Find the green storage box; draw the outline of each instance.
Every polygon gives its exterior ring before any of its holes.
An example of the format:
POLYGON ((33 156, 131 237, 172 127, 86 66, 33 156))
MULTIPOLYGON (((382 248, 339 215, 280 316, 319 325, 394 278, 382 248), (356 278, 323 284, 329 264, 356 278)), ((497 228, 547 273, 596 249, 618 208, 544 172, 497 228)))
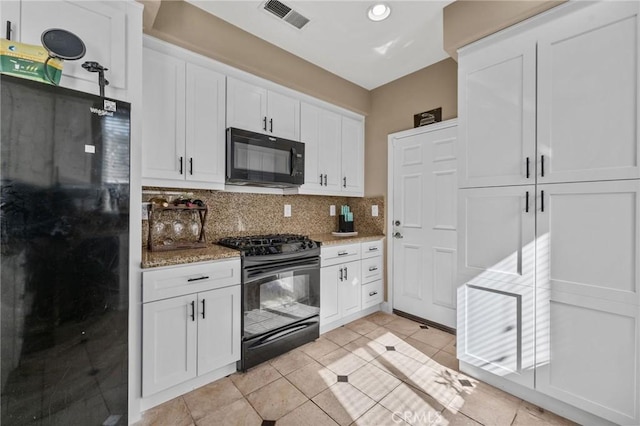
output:
MULTIPOLYGON (((41 46, 25 44, 5 39, 0 39, 0 72, 16 76, 51 84, 45 75, 44 70, 44 64, 49 55, 47 51, 41 46)), ((47 64, 48 73, 54 84, 58 84, 62 74, 63 60, 53 58, 47 64)))

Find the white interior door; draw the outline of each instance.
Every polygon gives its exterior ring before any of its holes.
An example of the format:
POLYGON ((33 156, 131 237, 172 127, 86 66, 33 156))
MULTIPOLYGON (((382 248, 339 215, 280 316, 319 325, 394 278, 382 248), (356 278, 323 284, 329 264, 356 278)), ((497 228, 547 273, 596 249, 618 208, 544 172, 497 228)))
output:
POLYGON ((456 144, 457 128, 453 121, 431 128, 416 129, 392 136, 393 152, 393 226, 391 230, 393 239, 393 308, 452 328, 456 328, 456 295, 455 291, 456 261, 456 144))

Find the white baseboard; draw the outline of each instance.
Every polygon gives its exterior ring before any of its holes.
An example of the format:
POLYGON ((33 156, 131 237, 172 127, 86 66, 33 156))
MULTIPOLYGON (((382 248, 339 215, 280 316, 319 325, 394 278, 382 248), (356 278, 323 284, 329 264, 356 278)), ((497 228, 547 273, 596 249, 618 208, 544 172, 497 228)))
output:
POLYGON ((461 372, 493 386, 551 412, 585 426, 615 426, 616 424, 606 420, 536 391, 502 378, 464 362, 460 361, 459 366, 461 372))

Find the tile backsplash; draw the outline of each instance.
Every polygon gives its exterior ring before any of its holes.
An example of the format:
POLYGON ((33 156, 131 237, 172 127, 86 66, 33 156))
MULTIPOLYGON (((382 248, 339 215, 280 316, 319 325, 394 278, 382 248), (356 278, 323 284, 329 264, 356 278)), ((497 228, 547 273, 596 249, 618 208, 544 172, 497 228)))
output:
MULTIPOLYGON (((188 190, 182 193, 178 190, 146 187, 143 190, 143 202, 155 197, 160 197, 170 201, 183 194, 190 198, 203 200, 208 207, 208 213, 205 229, 208 242, 214 242, 224 237, 276 233, 316 234, 336 231, 338 217, 329 215, 331 205, 335 205, 338 214, 342 205, 349 205, 354 215, 355 230, 362 233, 382 234, 384 230, 384 197, 353 198, 303 195, 285 195, 240 193, 200 190, 188 190), (284 205, 291 205, 291 217, 284 217, 284 205), (371 205, 378 205, 379 216, 373 217, 371 213, 371 205)), ((143 245, 147 245, 148 229, 148 220, 143 222, 143 245)))

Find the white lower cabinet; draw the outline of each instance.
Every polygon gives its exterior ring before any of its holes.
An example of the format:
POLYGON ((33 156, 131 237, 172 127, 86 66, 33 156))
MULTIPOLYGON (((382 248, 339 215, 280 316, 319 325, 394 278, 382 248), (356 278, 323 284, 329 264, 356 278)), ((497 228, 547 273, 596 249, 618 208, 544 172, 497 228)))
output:
POLYGON ((361 310, 361 292, 360 261, 355 261, 346 263, 321 268, 321 288, 320 319, 321 323, 329 323, 361 310))
POLYGON ((322 262, 321 273, 321 286, 320 319, 322 327, 332 324, 329 328, 341 325, 345 321, 352 318, 360 312, 378 305, 384 301, 383 275, 383 240, 377 240, 368 242, 326 246, 322 248, 321 255, 322 262))
POLYGON ((146 295, 143 307, 143 351, 142 396, 146 397, 233 363, 240 359, 241 313, 240 261, 235 260, 212 263, 211 265, 182 266, 143 272, 143 288, 148 287, 150 291, 142 292, 146 295), (229 285, 229 271, 234 274, 236 279, 233 285, 229 285), (169 278, 165 280, 158 279, 166 273, 169 278), (169 294, 173 297, 156 300, 169 294), (161 291, 157 291, 159 282, 161 291), (174 295, 181 290, 182 294, 174 295), (170 288, 169 292, 162 291, 170 288))

